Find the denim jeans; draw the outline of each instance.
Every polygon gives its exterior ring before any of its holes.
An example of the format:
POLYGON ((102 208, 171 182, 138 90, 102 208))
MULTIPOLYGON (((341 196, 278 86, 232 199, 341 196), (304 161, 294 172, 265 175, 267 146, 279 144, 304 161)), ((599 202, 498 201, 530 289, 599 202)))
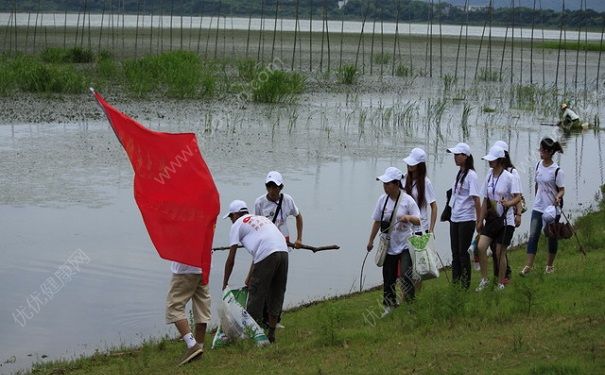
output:
MULTIPOLYGON (((543 224, 542 217, 543 213, 536 211, 532 211, 530 226, 530 231, 529 238, 527 246, 527 254, 536 254, 539 240, 541 235, 543 224)), ((548 250, 550 254, 556 254, 558 249, 558 241, 552 238, 548 238, 548 250)))

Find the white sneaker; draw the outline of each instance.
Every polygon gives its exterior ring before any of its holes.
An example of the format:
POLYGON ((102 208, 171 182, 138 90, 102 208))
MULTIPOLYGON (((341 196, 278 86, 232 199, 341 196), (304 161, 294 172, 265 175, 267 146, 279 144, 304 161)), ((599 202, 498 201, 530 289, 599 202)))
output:
POLYGON ((286 327, 280 323, 277 323, 276 326, 277 329, 283 329, 286 327))
POLYGON ((475 290, 478 292, 479 292, 486 288, 489 284, 489 280, 487 279, 481 279, 481 280, 478 286, 475 290))
POLYGON ((496 287, 495 290, 497 291, 501 291, 505 289, 505 285, 503 283, 499 283, 496 287))
POLYGON ((390 306, 386 306, 388 307, 385 307, 383 312, 381 316, 381 318, 383 318, 389 315, 394 309, 394 307, 390 306))

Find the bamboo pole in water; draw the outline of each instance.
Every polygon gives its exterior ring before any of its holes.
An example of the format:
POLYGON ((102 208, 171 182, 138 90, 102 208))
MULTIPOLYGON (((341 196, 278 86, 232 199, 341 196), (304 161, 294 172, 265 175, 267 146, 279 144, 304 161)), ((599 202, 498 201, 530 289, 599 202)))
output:
POLYGON ((542 39, 542 77, 543 87, 547 86, 546 85, 546 80, 545 82, 546 77, 545 70, 545 41, 544 28, 545 28, 544 24, 544 20, 542 12, 542 0, 539 0, 540 16, 541 33, 542 39))
POLYGON ((374 74, 373 73, 374 53, 374 41, 376 22, 376 15, 374 15, 373 22, 372 32, 371 37, 371 41, 370 60, 370 75, 374 74))
POLYGON ((530 47, 530 84, 533 84, 533 52, 534 38, 535 20, 536 4, 536 0, 533 0, 532 16, 531 21, 531 26, 530 47))
MULTIPOLYGON (((184 29, 183 26, 183 14, 184 10, 183 7, 184 6, 183 2, 181 2, 181 6, 179 18, 180 22, 180 50, 183 50, 184 29)), ((222 3, 222 0, 219 4, 219 14, 220 12, 220 3, 222 3)))
POLYGON ((65 50, 66 46, 67 30, 67 9, 65 9, 64 16, 64 20, 63 37, 63 47, 65 50))
POLYGON ((214 51, 214 57, 215 61, 217 59, 218 47, 218 41, 220 25, 220 16, 222 8, 222 0, 219 3, 219 9, 216 19, 217 17, 217 24, 215 36, 214 51))
MULTIPOLYGON (((462 39, 462 32, 464 24, 462 23, 461 22, 458 40, 456 56, 455 64, 454 79, 457 80, 458 76, 458 66, 459 62, 460 50, 462 39)), ((465 0, 464 9, 466 10, 468 4, 468 0, 465 0)))
POLYGON ((384 9, 380 8, 380 12, 381 18, 380 16, 381 23, 380 28, 381 26, 381 54, 380 75, 382 78, 384 71, 384 61, 385 57, 384 50, 384 17, 383 10, 384 9))
POLYGON ((274 60, 274 54, 275 46, 277 31, 278 14, 279 8, 279 0, 277 0, 275 4, 275 10, 274 25, 272 42, 271 57, 271 62, 275 61, 274 60))
POLYGON ((514 50, 515 16, 515 2, 516 1, 512 0, 511 19, 512 20, 511 25, 511 49, 510 54, 511 52, 510 63, 510 80, 511 88, 512 90, 512 86, 514 77, 514 50))
POLYGON ((174 4, 174 0, 171 0, 170 14, 169 31, 169 50, 172 51, 173 41, 173 24, 174 4))
POLYGON ((340 43, 339 62, 339 69, 343 68, 342 67, 343 50, 344 34, 344 12, 341 8, 341 24, 340 39, 340 43))
POLYGON ((330 72, 331 68, 331 56, 330 35, 328 22, 327 13, 327 9, 324 2, 324 20, 326 29, 326 33, 327 51, 328 67, 327 71, 330 72))
POLYGON ((477 80, 479 68, 480 59, 482 50, 486 27, 489 20, 485 20, 483 25, 482 32, 480 39, 479 49, 477 55, 475 68, 475 72, 474 79, 477 80))
POLYGON ((249 15, 247 31, 246 46, 246 50, 245 55, 247 59, 249 55, 250 33, 251 35, 251 17, 252 19, 251 12, 250 11, 249 15))
POLYGON ((193 26, 193 2, 191 2, 191 5, 189 13, 189 20, 190 18, 188 33, 188 50, 191 51, 192 36, 193 26))
POLYGON ((122 9, 121 13, 122 17, 122 25, 121 29, 122 39, 122 54, 125 54, 126 49, 125 48, 125 40, 126 36, 125 31, 125 15, 124 0, 122 0, 122 9))
MULTIPOLYGON (((34 52, 34 54, 36 50, 37 34, 38 19, 40 12, 40 0, 38 0, 37 5, 35 20, 34 30, 33 47, 32 52, 34 52)), ((29 15, 28 18, 28 24, 27 28, 29 28, 29 15)), ((26 49, 27 47, 27 42, 26 44, 26 49)))
MULTIPOLYGON (((28 14, 26 28, 25 46, 26 50, 29 45, 29 38, 30 26, 31 12, 28 12, 28 14)), ((40 0, 38 0, 38 7, 39 5, 40 0)), ((37 22, 36 23, 37 25, 37 22)))
MULTIPOLYGON (((520 35, 519 50, 520 65, 519 78, 519 84, 523 85, 523 73, 525 69, 523 57, 524 53, 523 42, 523 26, 522 19, 519 23, 519 31, 520 35)), ((521 8, 521 4, 519 1, 519 5, 521 8)))
POLYGON ((152 54, 153 52, 153 44, 154 18, 154 10, 153 5, 150 5, 150 33, 149 48, 149 52, 147 53, 152 54))
POLYGON ((601 34, 599 47, 599 54, 597 66, 596 81, 596 86, 595 88, 598 93, 600 86, 601 88, 600 81, 600 72, 602 53, 603 47, 603 43, 605 31, 605 18, 604 16, 601 34))
POLYGON ((313 0, 309 0, 310 8, 309 6, 310 11, 309 22, 309 71, 312 71, 312 54, 313 56, 312 49, 312 36, 313 38, 312 31, 313 10, 313 0))
POLYGON ((98 54, 101 50, 102 38, 104 22, 106 6, 106 0, 104 0, 103 3, 103 5, 101 17, 101 23, 99 32, 99 36, 97 52, 98 54))
MULTIPOLYGON (((200 0, 200 14, 199 12, 198 16, 200 19, 200 23, 197 32, 197 46, 196 50, 198 55, 200 54, 200 47, 202 39, 202 18, 203 14, 202 9, 202 0, 200 0)), ((246 43, 246 57, 248 57, 248 46, 246 43)), ((250 26, 248 23, 248 35, 250 35, 250 26)))
POLYGON ((463 87, 466 88, 467 68, 467 64, 468 44, 468 3, 467 6, 465 10, 465 21, 466 19, 465 26, 465 40, 464 61, 464 66, 463 83, 463 87))
POLYGON ((492 65, 492 36, 493 14, 493 0, 490 0, 489 7, 489 18, 488 16, 489 22, 488 43, 488 57, 486 61, 486 68, 490 73, 491 75, 493 66, 492 65))
POLYGON ((393 48, 393 56, 391 70, 391 75, 394 76, 395 74, 395 66, 396 60, 400 61, 401 56, 399 54, 397 59, 395 58, 399 41, 398 39, 399 35, 399 30, 400 8, 400 0, 397 1, 396 16, 396 25, 394 41, 393 48))
POLYGON ((443 77, 443 36, 442 32, 441 11, 441 0, 439 0, 438 5, 439 10, 438 14, 439 32, 439 39, 440 59, 440 77, 443 77))
POLYGON ((141 8, 141 0, 137 0, 137 11, 136 18, 135 37, 135 42, 134 53, 135 59, 137 58, 138 54, 138 46, 139 26, 139 19, 141 8))
MULTIPOLYGON (((586 23, 585 28, 585 38, 584 59, 584 99, 586 102, 587 98, 587 70, 588 48, 588 26, 586 23)), ((584 10, 586 13, 586 0, 584 0, 584 10)))
POLYGON ((325 17, 324 10, 325 0, 322 0, 321 17, 322 26, 321 35, 320 57, 319 69, 321 73, 322 71, 323 73, 323 65, 324 49, 324 45, 325 25, 325 21, 324 23, 325 17))
POLYGON ((14 37, 15 55, 18 51, 17 50, 18 43, 17 45, 17 35, 18 37, 17 31, 18 33, 17 27, 18 29, 17 22, 17 5, 16 0, 14 0, 13 5, 13 9, 14 17, 13 15, 14 27, 14 37))
MULTIPOLYGON (((581 40, 581 35, 582 27, 581 22, 578 26, 578 36, 577 40, 576 59, 575 67, 574 84, 574 91, 577 92, 579 69, 580 46, 581 40)), ((581 0, 580 1, 580 11, 584 11, 583 5, 585 1, 581 0)), ((583 16, 582 19, 584 18, 583 16)))
MULTIPOLYGON (((563 87, 564 92, 564 96, 567 96, 567 53, 566 44, 567 46, 566 29, 564 24, 563 27, 563 45, 566 47, 563 49, 564 67, 564 80, 563 84, 564 88, 563 87)), ((565 9, 565 0, 563 0, 563 6, 565 9)))
POLYGON ((295 62, 296 50, 298 40, 297 39, 298 35, 299 19, 299 0, 297 0, 295 6, 295 25, 294 38, 294 42, 292 54, 291 67, 291 71, 293 71, 295 62))
POLYGON ((160 11, 160 18, 159 27, 160 31, 158 47, 160 53, 163 53, 164 47, 164 10, 163 3, 159 3, 160 11))
POLYGON ((78 44, 80 28, 79 24, 80 22, 80 9, 78 9, 78 13, 76 25, 76 32, 75 37, 74 46, 75 48, 78 44))
POLYGON ((366 5, 366 8, 364 13, 363 16, 360 34, 358 41, 357 52, 356 50, 355 66, 357 69, 360 49, 363 37, 365 25, 367 17, 368 8, 369 6, 369 1, 366 5))
POLYGON ((207 59, 209 55, 208 51, 209 47, 209 43, 211 36, 213 28, 213 21, 214 17, 212 15, 210 18, 210 23, 209 25, 207 34, 206 39, 205 51, 204 54, 207 59))
POLYGON ((505 30, 505 34, 503 43, 503 47, 500 64, 499 77, 499 81, 502 82, 502 75, 504 67, 504 61, 506 52, 507 38, 508 40, 509 25, 507 25, 505 30))
POLYGON ((87 10, 88 1, 86 0, 84 1, 83 18, 82 29, 81 36, 81 40, 80 47, 83 47, 84 43, 84 38, 86 22, 87 10))
POLYGON ((258 42, 257 57, 257 62, 261 61, 261 49, 263 36, 264 24, 264 0, 261 0, 261 14, 259 38, 258 42))

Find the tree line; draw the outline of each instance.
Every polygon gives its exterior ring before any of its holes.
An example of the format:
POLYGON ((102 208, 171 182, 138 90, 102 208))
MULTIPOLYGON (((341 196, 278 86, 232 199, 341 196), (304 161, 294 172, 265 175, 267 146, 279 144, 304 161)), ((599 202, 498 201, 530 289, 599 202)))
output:
POLYGON ((508 25, 528 27, 533 24, 539 27, 557 28, 562 25, 568 29, 586 28, 600 30, 605 26, 605 12, 598 12, 591 9, 557 11, 550 9, 535 9, 524 7, 513 8, 509 7, 490 8, 488 0, 485 7, 466 10, 462 7, 452 5, 445 0, 424 0, 349 0, 340 9, 337 0, 163 0, 0 0, 0 12, 49 12, 68 12, 146 14, 184 16, 215 16, 260 17, 273 18, 276 14, 282 18, 320 19, 325 18, 336 20, 381 20, 389 22, 428 22, 448 24, 461 24, 482 25, 487 22, 497 26, 508 25))

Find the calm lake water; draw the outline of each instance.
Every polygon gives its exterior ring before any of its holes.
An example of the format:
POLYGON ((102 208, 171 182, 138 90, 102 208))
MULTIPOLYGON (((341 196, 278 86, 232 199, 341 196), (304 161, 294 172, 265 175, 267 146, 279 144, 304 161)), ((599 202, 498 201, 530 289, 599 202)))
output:
MULTIPOLYGON (((497 139, 506 141, 522 177, 525 196, 532 205, 532 174, 538 159, 537 147, 542 136, 561 138, 565 143, 560 163, 566 174, 566 210, 574 217, 594 206, 599 186, 604 183, 603 132, 590 131, 565 137, 553 127, 541 125, 555 121, 557 101, 529 110, 511 108, 507 89, 498 84, 476 85, 462 94, 459 88, 444 96, 442 82, 425 78, 395 80, 362 84, 366 89, 354 94, 318 92, 303 95, 297 104, 274 106, 216 102, 210 103, 167 101, 115 104, 153 129, 173 132, 196 131, 203 156, 212 171, 225 208, 232 199, 244 199, 249 205, 264 192, 264 178, 268 170, 279 170, 285 177, 285 191, 293 196, 304 217, 304 242, 313 245, 339 244, 342 249, 314 254, 303 250, 292 251, 286 305, 290 307, 309 301, 359 290, 360 271, 371 223, 370 216, 383 187, 374 179, 389 166, 405 167, 401 159, 414 147, 423 147, 429 155, 428 168, 441 208, 456 173, 452 156, 444 151, 463 139, 471 145, 481 181, 486 174, 487 164, 479 159, 497 139), (469 110, 467 126, 461 124, 466 105, 469 110)), ((121 345, 134 345, 148 338, 175 333, 174 328, 164 325, 164 302, 170 276, 170 263, 159 258, 149 239, 133 198, 131 166, 105 118, 75 114, 74 121, 58 123, 0 123, 0 236, 0 297, 0 373, 26 368, 45 354, 51 359, 68 358, 121 345), (43 298, 50 289, 53 298, 43 298)), ((590 91, 585 100, 578 96, 578 109, 585 119, 604 118, 603 94, 590 91)), ((220 298, 225 252, 216 252, 213 258, 211 289, 215 308, 220 298)), ((240 250, 230 284, 241 287, 250 262, 250 255, 240 250)), ((439 222, 436 231, 438 249, 444 262, 450 261, 448 226, 439 222)), ((364 288, 380 284, 382 274, 369 258, 364 275, 364 288)), ((230 221, 218 219, 214 246, 226 246, 230 221)), ((529 214, 525 214, 522 226, 515 234, 516 243, 527 235, 529 214)), ((97 108, 92 98, 83 98, 80 108, 97 108)), ((41 100, 39 106, 59 105, 41 100)))

